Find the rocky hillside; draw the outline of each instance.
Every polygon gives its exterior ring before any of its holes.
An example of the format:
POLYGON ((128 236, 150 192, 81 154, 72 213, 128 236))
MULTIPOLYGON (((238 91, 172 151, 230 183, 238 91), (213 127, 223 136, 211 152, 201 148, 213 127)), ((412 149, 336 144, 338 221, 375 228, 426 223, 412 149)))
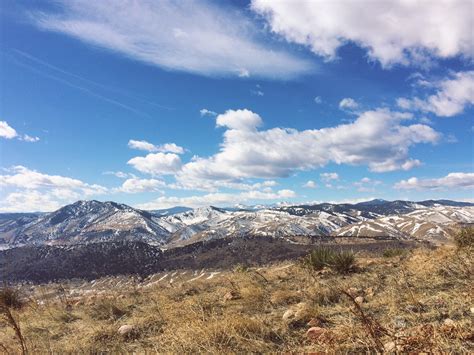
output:
POLYGON ((386 236, 405 239, 410 238, 430 240, 445 240, 459 224, 474 224, 474 208, 472 204, 449 201, 425 201, 419 202, 374 200, 356 204, 323 204, 247 209, 223 209, 210 206, 196 209, 188 209, 184 207, 157 211, 144 211, 113 202, 79 201, 48 214, 8 214, 0 215, 0 250, 23 245, 72 245, 83 243, 139 241, 168 248, 205 240, 252 235, 288 238, 296 236, 312 237, 338 235, 360 237, 369 236, 386 236))
POLYGON ((126 205, 113 202, 85 201, 79 201, 73 204, 65 206, 54 212, 42 215, 20 224, 15 228, 11 228, 6 222, 0 226, 0 241, 11 246, 19 245, 70 244, 125 240, 144 241, 151 244, 163 244, 169 233, 153 220, 153 215, 149 212, 138 210, 126 205))

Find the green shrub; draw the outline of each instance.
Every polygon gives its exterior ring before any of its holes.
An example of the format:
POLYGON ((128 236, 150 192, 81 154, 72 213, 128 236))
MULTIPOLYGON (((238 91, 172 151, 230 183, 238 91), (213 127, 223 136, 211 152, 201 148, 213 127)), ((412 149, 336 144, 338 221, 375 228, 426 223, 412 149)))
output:
POLYGON ((454 237, 454 241, 457 247, 460 248, 474 247, 474 228, 472 227, 467 227, 462 229, 457 233, 456 233, 454 237))
POLYGON ((389 248, 384 250, 382 255, 387 258, 399 256, 405 254, 405 250, 401 248, 389 248))
POLYGON ((303 265, 308 268, 315 271, 323 269, 325 267, 329 267, 334 256, 334 251, 328 248, 324 247, 318 247, 311 252, 303 261, 303 265))
POLYGON ((331 261, 331 268, 337 272, 341 274, 345 274, 350 272, 354 270, 355 266, 355 254, 351 251, 340 251, 336 253, 335 253, 331 261))
POLYGON ((352 271, 355 267, 355 254, 351 251, 333 251, 332 249, 324 247, 318 247, 311 252, 303 261, 303 266, 311 270, 316 271, 321 270, 325 267, 328 267, 339 273, 343 274, 352 271))

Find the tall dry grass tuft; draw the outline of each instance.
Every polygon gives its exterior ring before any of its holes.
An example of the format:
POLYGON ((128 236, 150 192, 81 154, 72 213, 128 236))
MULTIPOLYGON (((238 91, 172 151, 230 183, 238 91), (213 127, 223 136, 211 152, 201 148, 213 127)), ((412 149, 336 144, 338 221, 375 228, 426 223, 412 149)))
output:
POLYGON ((0 291, 0 314, 5 321, 8 326, 12 328, 18 340, 22 354, 27 354, 27 347, 19 322, 15 318, 13 312, 15 310, 20 310, 24 305, 21 299, 18 291, 10 287, 5 284, 0 291))

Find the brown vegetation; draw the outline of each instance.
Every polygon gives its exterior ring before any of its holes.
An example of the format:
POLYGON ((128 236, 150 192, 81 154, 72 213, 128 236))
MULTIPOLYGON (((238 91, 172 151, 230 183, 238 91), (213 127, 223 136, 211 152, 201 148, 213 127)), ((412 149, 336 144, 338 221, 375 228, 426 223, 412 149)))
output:
MULTIPOLYGON (((203 352, 217 353, 228 352, 313 352, 325 351, 348 352, 402 352, 465 353, 474 351, 473 310, 473 250, 444 247, 436 250, 419 249, 390 257, 365 257, 359 254, 355 261, 357 268, 350 273, 340 273, 335 269, 323 267, 318 271, 309 271, 299 263, 284 262, 257 269, 253 267, 239 267, 210 278, 200 278, 190 281, 175 277, 174 282, 157 282, 148 287, 123 283, 106 292, 89 292, 78 296, 72 296, 70 284, 60 288, 55 285, 36 286, 21 307, 3 306, 12 316, 28 351, 32 353, 58 353, 83 351, 87 353, 112 352, 142 352, 149 351, 180 353, 203 352)), ((4 315, 0 330, 0 347, 4 352, 15 354, 22 350, 17 331, 4 315)))

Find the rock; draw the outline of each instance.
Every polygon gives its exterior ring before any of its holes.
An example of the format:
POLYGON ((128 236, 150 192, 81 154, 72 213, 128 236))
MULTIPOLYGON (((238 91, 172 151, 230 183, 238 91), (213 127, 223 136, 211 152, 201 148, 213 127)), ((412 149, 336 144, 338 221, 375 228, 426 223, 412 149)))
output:
POLYGON ((228 301, 238 299, 240 298, 240 295, 235 291, 229 291, 223 296, 223 300, 226 301, 228 301))
POLYGON ((449 326, 454 326, 455 324, 455 323, 452 319, 448 318, 446 318, 443 323, 444 325, 449 326))
POLYGON ((361 296, 359 296, 355 298, 355 302, 359 304, 362 304, 364 302, 364 298, 361 296))
POLYGON ((295 312, 295 311, 291 309, 287 309, 289 310, 286 310, 282 317, 282 319, 286 321, 291 319, 294 318, 295 312))
POLYGON ((364 292, 367 297, 373 297, 374 295, 374 291, 373 287, 368 287, 370 288, 367 288, 364 292))
POLYGON ((317 318, 313 318, 308 321, 307 326, 314 327, 320 327, 322 324, 321 320, 317 318))
POLYGON ((407 323, 405 319, 402 317, 394 317, 393 320, 394 327, 398 329, 402 328, 406 328, 407 327, 407 323))
POLYGON ((359 289, 355 288, 356 287, 352 287, 346 290, 346 292, 352 296, 354 297, 355 296, 359 293, 359 289))
POLYGON ((306 335, 309 338, 313 340, 319 339, 326 331, 326 330, 320 327, 312 327, 307 330, 306 335))
POLYGON ((395 342, 391 341, 392 342, 388 342, 384 344, 384 349, 387 353, 388 352, 392 351, 396 349, 396 345, 395 342))
POLYGON ((474 307, 471 307, 470 310, 471 314, 474 314, 474 307))
POLYGON ((129 334, 134 330, 134 326, 132 325, 122 325, 118 330, 117 332, 121 335, 124 336, 129 334))

